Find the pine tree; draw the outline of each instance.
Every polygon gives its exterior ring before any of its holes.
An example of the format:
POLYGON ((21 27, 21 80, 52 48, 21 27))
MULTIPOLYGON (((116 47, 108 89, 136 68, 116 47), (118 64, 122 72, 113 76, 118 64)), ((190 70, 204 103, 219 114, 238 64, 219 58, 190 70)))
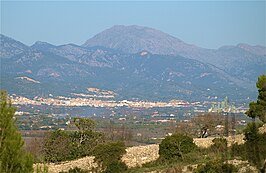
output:
POLYGON ((31 156, 24 151, 23 146, 24 143, 20 133, 19 132, 15 124, 16 118, 15 120, 14 114, 15 116, 15 107, 11 105, 11 101, 8 97, 7 92, 1 90, 0 95, 0 172, 3 173, 28 173, 33 172, 33 164, 31 156))
POLYGON ((249 105, 249 109, 246 113, 249 117, 253 118, 254 121, 256 117, 257 118, 258 118, 264 123, 266 123, 266 75, 261 75, 260 77, 259 75, 258 82, 257 81, 256 85, 258 89, 258 97, 256 102, 251 102, 249 105))

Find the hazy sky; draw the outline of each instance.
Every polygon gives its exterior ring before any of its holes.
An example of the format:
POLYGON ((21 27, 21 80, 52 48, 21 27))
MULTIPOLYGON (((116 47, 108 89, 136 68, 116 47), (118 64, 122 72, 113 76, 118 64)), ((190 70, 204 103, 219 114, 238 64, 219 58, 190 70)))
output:
POLYGON ((48 42, 56 45, 69 43, 82 44, 88 39, 100 32, 114 25, 140 25, 155 28, 172 35, 188 43, 207 48, 217 48, 223 45, 235 45, 239 43, 247 43, 253 45, 266 45, 265 24, 266 17, 265 6, 265 1, 221 1, 217 2, 213 1, 181 1, 175 2, 171 1, 167 2, 150 1, 142 2, 121 2, 116 1, 98 2, 78 1, 80 2, 68 1, 46 1, 42 2, 24 1, 1 1, 1 33, 20 41, 28 45, 30 45, 39 40, 48 42))

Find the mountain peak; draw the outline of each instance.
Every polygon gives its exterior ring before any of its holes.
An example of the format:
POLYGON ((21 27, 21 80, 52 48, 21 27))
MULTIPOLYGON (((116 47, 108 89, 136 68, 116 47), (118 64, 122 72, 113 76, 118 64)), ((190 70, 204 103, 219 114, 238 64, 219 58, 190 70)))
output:
POLYGON ((15 44, 20 46, 21 47, 25 47, 23 48, 29 47, 24 44, 16 40, 15 40, 12 38, 2 34, 0 34, 0 39, 2 45, 2 43, 9 44, 15 44))
POLYGON ((149 27, 148 27, 136 25, 115 25, 112 27, 108 29, 120 29, 118 30, 122 29, 123 30, 128 29, 128 30, 132 29, 141 30, 146 30, 144 29, 149 30, 157 30, 149 27))
POLYGON ((53 48, 57 47, 56 46, 49 43, 40 41, 36 41, 31 47, 32 48, 38 50, 48 51, 49 49, 53 48))
POLYGON ((190 45, 183 42, 183 41, 161 31, 151 28, 142 26, 134 25, 124 26, 126 25, 116 25, 103 31, 92 38, 86 41, 83 45, 85 47, 89 47, 100 46, 108 48, 116 49, 124 52, 135 53, 142 52, 140 51, 145 50, 155 54, 175 54, 196 48, 196 46, 190 45))
POLYGON ((28 49, 29 47, 24 44, 9 37, 2 34, 0 34, 0 40, 1 44, 0 55, 1 58, 9 58, 22 52, 28 49))
POLYGON ((244 43, 241 43, 236 46, 239 48, 244 49, 244 50, 252 53, 257 55, 264 56, 266 55, 266 47, 258 45, 254 46, 249 45, 244 43))
POLYGON ((48 45, 46 44, 50 45, 52 45, 46 42, 41 41, 37 41, 31 46, 36 45, 48 45))

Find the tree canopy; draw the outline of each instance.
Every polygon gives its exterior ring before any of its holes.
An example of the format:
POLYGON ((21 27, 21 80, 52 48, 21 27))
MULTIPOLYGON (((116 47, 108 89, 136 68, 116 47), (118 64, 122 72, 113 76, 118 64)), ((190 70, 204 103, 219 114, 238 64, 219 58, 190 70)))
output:
POLYGON ((256 85, 258 89, 258 94, 257 101, 255 102, 251 102, 249 105, 249 109, 246 113, 249 117, 254 118, 252 119, 258 118, 264 123, 266 123, 266 75, 263 75, 259 76, 258 80, 256 84, 256 85))
POLYGON ((86 118, 75 118, 74 121, 75 125, 78 129, 78 131, 68 131, 56 130, 49 133, 44 140, 43 149, 44 157, 45 161, 52 162, 57 162, 75 159, 78 158, 89 155, 91 155, 92 150, 100 143, 104 142, 104 137, 102 133, 94 130, 96 124, 93 120, 86 118))
POLYGON ((188 153, 192 151, 197 148, 195 144, 193 142, 193 138, 190 137, 186 135, 178 133, 168 136, 160 143, 159 147, 159 151, 160 159, 162 159, 164 161, 171 162, 175 161, 179 159, 183 160, 183 155, 188 153))
POLYGON ((1 91, 0 96, 0 172, 3 173, 17 173, 26 172, 28 173, 33 172, 33 164, 31 156, 24 151, 23 146, 24 142, 22 138, 20 133, 19 133, 15 124, 16 118, 15 120, 14 114, 15 116, 15 107, 11 105, 11 102, 6 91, 1 91))
POLYGON ((94 159, 102 169, 103 172, 106 173, 114 173, 112 172, 121 173, 126 171, 127 167, 125 163, 121 161, 122 157, 126 152, 126 147, 124 142, 119 141, 117 142, 109 142, 101 144, 95 147, 93 154, 95 157, 95 159, 94 159))

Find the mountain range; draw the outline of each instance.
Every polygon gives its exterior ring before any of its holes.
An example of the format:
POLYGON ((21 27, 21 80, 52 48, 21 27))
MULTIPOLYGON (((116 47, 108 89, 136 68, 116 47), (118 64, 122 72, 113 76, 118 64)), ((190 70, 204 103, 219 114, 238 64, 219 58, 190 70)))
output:
POLYGON ((30 47, 20 42, 1 34, 1 48, 0 52, 1 62, 1 89, 5 89, 14 94, 32 97, 36 96, 61 95, 69 96, 73 93, 82 93, 86 92, 86 88, 95 87, 107 90, 111 90, 117 93, 117 99, 165 100, 176 99, 182 99, 190 101, 212 101, 217 99, 221 99, 227 96, 234 102, 246 102, 247 98, 254 99, 257 93, 255 85, 258 76, 262 74, 266 74, 266 48, 262 46, 251 46, 247 44, 239 44, 235 46, 224 46, 218 49, 207 49, 186 43, 181 40, 170 35, 155 29, 135 25, 130 26, 116 25, 100 33, 89 39, 82 45, 68 44, 56 46, 45 42, 38 41, 30 47))

